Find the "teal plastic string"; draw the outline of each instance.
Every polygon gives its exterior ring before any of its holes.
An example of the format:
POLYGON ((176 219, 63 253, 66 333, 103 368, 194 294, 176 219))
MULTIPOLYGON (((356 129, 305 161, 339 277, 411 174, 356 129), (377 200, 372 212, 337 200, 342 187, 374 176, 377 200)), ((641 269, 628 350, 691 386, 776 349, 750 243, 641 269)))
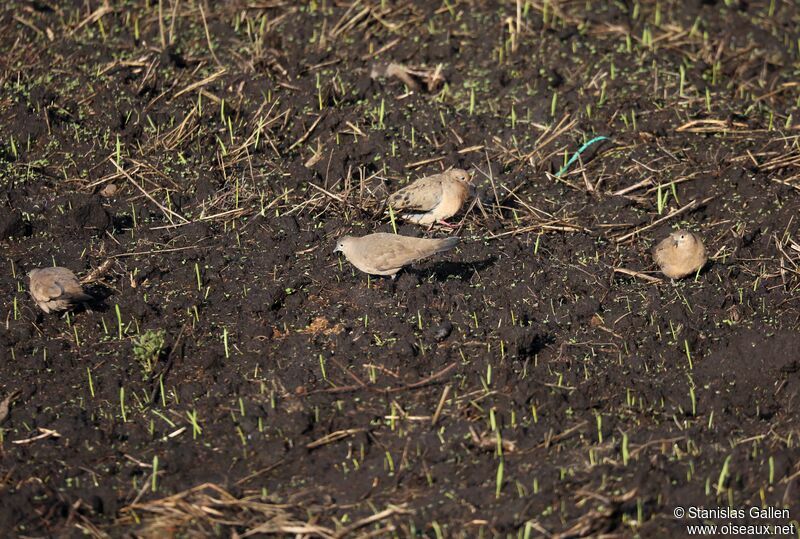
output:
POLYGON ((567 162, 558 172, 555 177, 560 177, 578 158, 589 146, 598 142, 605 140, 612 140, 605 136, 597 136, 588 141, 581 146, 572 156, 567 162))

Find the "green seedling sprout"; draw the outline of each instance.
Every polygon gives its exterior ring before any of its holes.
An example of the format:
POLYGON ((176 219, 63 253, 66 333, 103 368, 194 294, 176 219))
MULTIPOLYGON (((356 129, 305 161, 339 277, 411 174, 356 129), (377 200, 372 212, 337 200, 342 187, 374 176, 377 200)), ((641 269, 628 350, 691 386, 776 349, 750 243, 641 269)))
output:
POLYGON ((119 394, 120 404, 121 413, 123 422, 127 422, 127 417, 125 403, 125 391, 124 386, 121 386, 119 394))
POLYGON ((504 462, 502 458, 499 461, 496 476, 496 483, 495 498, 499 499, 501 494, 503 481, 504 471, 504 462))
POLYGON ((91 370, 88 366, 87 371, 89 387, 91 396, 93 399, 95 396, 95 394, 93 380, 91 370))
POLYGON ((117 318, 118 324, 118 338, 121 340, 123 337, 123 326, 122 317, 120 309, 119 304, 115 304, 115 310, 117 318))
POLYGON ((770 456, 768 460, 769 470, 769 483, 770 485, 774 484, 775 476, 775 468, 774 457, 770 456))
POLYGON ((469 114, 470 116, 474 115, 475 105, 475 91, 474 87, 470 87, 470 91, 469 114))
POLYGON ((629 447, 629 439, 627 433, 623 432, 621 451, 622 451, 622 455, 623 465, 627 466, 630 458, 629 447))
POLYGON ((718 479, 716 489, 716 494, 719 495, 723 492, 725 482, 728 476, 730 463, 732 459, 732 455, 728 455, 725 460, 718 479))
POLYGON ((693 364, 689 345, 688 340, 684 340, 685 347, 685 351, 688 361, 690 371, 691 370, 693 370, 693 364))
POLYGON ((186 412, 188 418, 192 426, 193 439, 196 439, 198 435, 202 434, 202 430, 199 424, 197 417, 197 411, 193 410, 192 412, 186 412))
POLYGON ((395 214, 393 209, 391 205, 389 205, 388 208, 389 213, 390 221, 393 231, 394 234, 397 234, 397 230, 395 214))
POLYGON ((152 479, 151 488, 152 492, 157 492, 157 479, 159 460, 157 455, 153 455, 152 467, 153 471, 152 472, 152 479))

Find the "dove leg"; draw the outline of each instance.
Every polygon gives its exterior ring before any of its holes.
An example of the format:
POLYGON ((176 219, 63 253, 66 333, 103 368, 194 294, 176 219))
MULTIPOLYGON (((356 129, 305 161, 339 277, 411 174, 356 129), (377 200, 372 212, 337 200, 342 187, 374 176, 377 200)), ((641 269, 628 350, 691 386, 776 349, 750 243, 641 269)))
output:
POLYGON ((440 225, 450 229, 455 229, 459 225, 451 224, 444 220, 439 220, 436 222, 440 225))

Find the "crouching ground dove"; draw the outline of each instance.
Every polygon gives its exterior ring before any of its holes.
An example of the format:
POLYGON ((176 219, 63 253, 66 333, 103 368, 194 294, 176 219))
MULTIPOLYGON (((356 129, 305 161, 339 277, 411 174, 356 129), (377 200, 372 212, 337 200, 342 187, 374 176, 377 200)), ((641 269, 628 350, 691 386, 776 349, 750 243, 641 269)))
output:
POLYGON ((678 230, 673 232, 654 247, 652 253, 654 260, 665 276, 671 279, 679 279, 694 274, 707 263, 707 255, 705 247, 700 237, 692 232, 684 230, 678 230))
POLYGON ((89 301, 94 298, 84 292, 80 283, 72 271, 63 267, 50 267, 41 269, 34 269, 28 273, 30 294, 39 307, 46 313, 69 310, 79 303, 89 301))
POLYGON ((361 237, 344 236, 338 240, 334 252, 342 252, 349 262, 362 271, 369 274, 394 277, 403 267, 421 259, 452 249, 457 245, 459 239, 455 237, 440 239, 428 239, 404 236, 388 233, 375 233, 361 237))

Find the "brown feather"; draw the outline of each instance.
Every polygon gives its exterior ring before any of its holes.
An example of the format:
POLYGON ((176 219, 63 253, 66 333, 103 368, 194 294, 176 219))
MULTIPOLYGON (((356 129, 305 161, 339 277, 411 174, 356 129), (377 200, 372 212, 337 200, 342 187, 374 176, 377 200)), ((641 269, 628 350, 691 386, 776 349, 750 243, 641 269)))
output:
POLYGON ((389 197, 389 204, 396 210, 419 211, 424 212, 429 211, 436 207, 440 202, 442 197, 442 175, 435 175, 416 180, 415 182, 406 187, 401 189, 394 193, 389 197))

